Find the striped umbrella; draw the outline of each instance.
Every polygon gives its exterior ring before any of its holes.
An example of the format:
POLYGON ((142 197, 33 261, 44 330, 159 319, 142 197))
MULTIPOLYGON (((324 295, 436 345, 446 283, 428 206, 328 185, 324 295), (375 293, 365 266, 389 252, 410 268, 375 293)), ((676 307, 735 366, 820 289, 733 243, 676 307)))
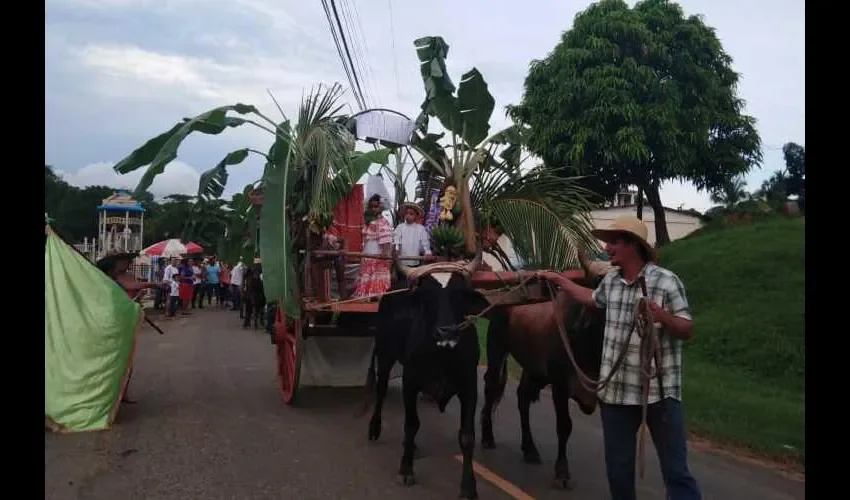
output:
POLYGON ((203 252, 203 247, 193 242, 184 242, 177 238, 160 241, 146 248, 141 251, 141 255, 163 257, 177 257, 188 254, 195 254, 203 252))

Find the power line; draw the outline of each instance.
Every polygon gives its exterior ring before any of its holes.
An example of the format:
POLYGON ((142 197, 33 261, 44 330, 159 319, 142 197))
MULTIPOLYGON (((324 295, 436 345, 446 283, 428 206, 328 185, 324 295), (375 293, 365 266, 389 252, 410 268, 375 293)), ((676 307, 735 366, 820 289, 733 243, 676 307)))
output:
POLYGON ((351 23, 351 28, 356 36, 354 36, 355 48, 360 54, 361 62, 365 60, 364 64, 365 68, 364 75, 368 85, 370 96, 372 101, 372 105, 380 107, 380 100, 376 96, 380 94, 376 90, 377 88, 375 84, 374 76, 371 65, 371 59, 367 42, 364 35, 365 31, 363 29, 359 14, 355 0, 343 0, 343 9, 348 11, 347 18, 352 19, 351 13, 353 10, 353 20, 351 23), (364 49, 360 53, 360 46, 364 49), (356 27, 353 25, 356 21, 356 27), (362 54, 365 53, 365 58, 362 54))
POLYGON ((329 7, 326 0, 321 0, 322 5, 328 21, 330 29, 338 54, 343 65, 343 68, 355 99, 361 110, 364 109, 364 105, 361 101, 362 97, 357 92, 355 88, 355 81, 352 77, 352 72, 346 62, 338 36, 333 24, 329 7))
POLYGON ((358 104, 360 105, 361 111, 365 109, 365 100, 358 76, 354 68, 348 44, 344 35, 342 25, 340 21, 338 11, 334 0, 330 0, 331 7, 339 32, 340 38, 342 39, 344 50, 353 74, 356 91, 360 97, 358 104))
POLYGON ((392 4, 392 0, 388 0, 388 3, 390 22, 391 44, 393 60, 395 81, 397 94, 396 96, 398 101, 400 102, 400 88, 398 74, 398 69, 396 51, 395 43, 394 26, 392 4))
POLYGON ((365 104, 369 107, 373 97, 373 89, 369 87, 368 73, 364 65, 360 44, 357 36, 357 32, 354 28, 350 8, 346 0, 342 0, 341 5, 340 12, 348 39, 351 43, 351 51, 353 58, 353 63, 357 72, 359 73, 365 91, 363 94, 365 104))

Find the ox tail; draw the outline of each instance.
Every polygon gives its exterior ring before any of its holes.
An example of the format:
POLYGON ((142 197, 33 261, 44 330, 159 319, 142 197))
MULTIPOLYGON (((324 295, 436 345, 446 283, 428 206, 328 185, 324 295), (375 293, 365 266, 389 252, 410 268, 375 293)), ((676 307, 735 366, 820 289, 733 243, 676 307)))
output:
POLYGON ((494 400, 492 412, 495 412, 498 408, 503 399, 504 393, 506 388, 508 377, 508 356, 505 356, 501 363, 497 388, 496 396, 494 400))
POLYGON ((372 407, 375 397, 375 390, 377 375, 376 370, 377 346, 375 346, 372 351, 370 364, 368 370, 365 385, 365 389, 364 402, 362 406, 358 411, 355 416, 359 418, 366 414, 372 407))

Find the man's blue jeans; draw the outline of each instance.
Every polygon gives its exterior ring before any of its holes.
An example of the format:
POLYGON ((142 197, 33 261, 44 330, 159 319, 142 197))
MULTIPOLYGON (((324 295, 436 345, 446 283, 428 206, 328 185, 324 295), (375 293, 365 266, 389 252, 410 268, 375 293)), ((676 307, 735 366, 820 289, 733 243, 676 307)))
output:
MULTIPOLYGON (((667 491, 667 500, 701 500, 700 488, 687 466, 687 445, 682 406, 680 401, 670 398, 650 405, 647 409, 647 424, 657 452, 667 491)), ((612 500, 636 500, 635 478, 636 464, 637 434, 641 421, 641 407, 636 405, 614 405, 600 402, 608 482, 612 500)))
POLYGON ((241 307, 241 293, 240 286, 231 284, 230 296, 232 297, 232 310, 239 310, 241 307))

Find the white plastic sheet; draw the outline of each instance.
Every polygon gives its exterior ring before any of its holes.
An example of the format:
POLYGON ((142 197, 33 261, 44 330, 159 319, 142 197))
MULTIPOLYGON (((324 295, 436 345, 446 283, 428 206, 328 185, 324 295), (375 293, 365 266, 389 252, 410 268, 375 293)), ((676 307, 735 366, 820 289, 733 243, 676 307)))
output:
POLYGON ((369 199, 374 195, 377 194, 381 197, 383 210, 387 210, 390 206, 389 193, 385 185, 383 176, 379 174, 375 175, 369 175, 364 190, 364 208, 368 203, 369 199))

